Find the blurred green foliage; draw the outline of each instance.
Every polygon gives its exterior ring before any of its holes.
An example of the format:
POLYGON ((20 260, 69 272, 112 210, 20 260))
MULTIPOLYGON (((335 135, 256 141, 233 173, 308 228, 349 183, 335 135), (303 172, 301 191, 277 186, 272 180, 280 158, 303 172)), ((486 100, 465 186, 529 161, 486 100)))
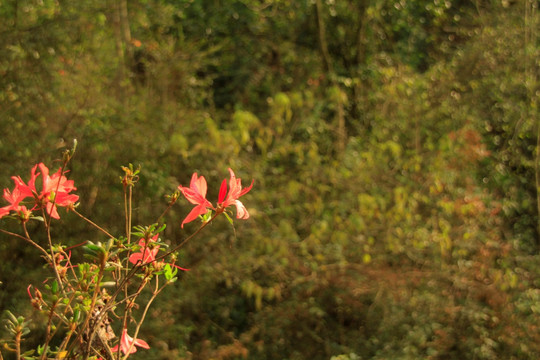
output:
MULTIPOLYGON (((10 186, 10 175, 26 176, 31 165, 41 160, 51 166, 75 137, 80 144, 70 170, 81 197, 80 211, 115 234, 123 230, 120 166, 129 163, 143 166, 135 198, 135 223, 150 224, 167 206, 163 196, 186 184, 194 170, 208 177, 210 199, 217 199, 218 186, 229 166, 246 182, 256 179, 254 189, 243 199, 253 217, 233 228, 223 219, 183 249, 181 265, 193 269, 157 301, 141 337, 148 340, 152 348, 133 355, 150 359, 535 359, 540 356, 540 281, 538 217, 538 65, 539 52, 537 3, 524 0, 512 1, 260 0, 165 0, 63 1, 11 0, 0 3, 0 158, 3 165, 0 186, 10 186)), ((37 253, 2 234, 0 245, 0 308, 32 314, 23 289, 43 269, 33 261, 37 253)), ((68 215, 53 226, 58 239, 75 244, 102 237, 68 215)), ((168 216, 164 239, 178 244, 195 226, 178 226, 190 207, 180 202, 168 216)), ((3 219, 1 225, 16 231, 16 227, 3 219)))

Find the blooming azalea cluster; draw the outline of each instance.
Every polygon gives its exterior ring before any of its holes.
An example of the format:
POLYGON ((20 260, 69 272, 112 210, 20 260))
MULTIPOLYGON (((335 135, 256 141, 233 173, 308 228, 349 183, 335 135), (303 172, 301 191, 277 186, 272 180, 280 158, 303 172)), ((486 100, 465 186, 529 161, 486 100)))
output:
MULTIPOLYGON (((88 241, 84 243, 85 256, 93 260, 92 264, 84 262, 73 265, 71 261, 71 248, 84 244, 67 247, 54 245, 50 235, 49 221, 45 221, 49 247, 43 247, 34 241, 24 225, 25 235, 23 239, 32 244, 49 260, 55 275, 45 287, 57 300, 67 304, 61 310, 48 304, 49 297, 42 295, 40 290, 31 285, 26 288, 32 305, 35 309, 47 314, 51 324, 56 321, 55 328, 48 326, 46 340, 41 349, 40 358, 89 358, 101 360, 111 358, 111 353, 115 353, 114 358, 127 358, 139 348, 150 349, 149 343, 137 337, 151 302, 165 286, 177 280, 177 270, 188 270, 175 264, 178 249, 188 238, 171 250, 163 251, 166 245, 159 240, 159 235, 165 228, 165 224, 159 225, 160 217, 156 223, 149 226, 135 226, 131 233, 131 189, 137 181, 139 169, 135 170, 131 166, 122 168, 126 174, 122 181, 124 185, 127 237, 116 237, 78 212, 73 207, 80 197, 72 192, 76 189, 73 181, 66 178, 64 168, 73 152, 64 157, 64 166, 51 174, 43 163, 36 164, 30 171, 30 177, 26 183, 20 176, 13 176, 14 187, 3 189, 3 197, 9 205, 0 207, 0 218, 14 214, 23 224, 32 218, 33 211, 39 211, 42 218, 59 219, 58 207, 66 207, 108 236, 109 240, 105 244, 88 241), (132 311, 141 292, 155 278, 155 285, 151 297, 139 321, 135 320, 132 311), (115 337, 109 313, 113 313, 115 306, 126 303, 120 339, 111 344, 115 337), (64 339, 60 348, 51 347, 51 341, 56 333, 56 326, 68 323, 71 333, 78 333, 76 337, 64 339), (134 319, 138 325, 133 337, 128 335, 128 326, 134 319), (130 294, 131 286, 138 278, 142 274, 142 279, 135 293, 130 294), (98 334, 101 340, 96 347, 91 335, 87 340, 84 334, 98 334), (103 287, 115 284, 118 289, 111 295, 103 287), (86 315, 81 316, 79 303, 87 307, 86 315), (141 237, 137 243, 132 242, 130 235, 141 237), (73 270, 76 266, 80 269, 80 278, 73 270), (161 275, 167 280, 161 284, 161 275)), ((206 213, 206 225, 222 212, 231 220, 226 211, 233 204, 236 208, 236 218, 247 219, 251 216, 239 198, 249 192, 253 186, 253 180, 247 188, 242 188, 241 179, 236 178, 233 170, 229 168, 230 178, 222 181, 215 206, 206 198, 207 183, 205 178, 194 173, 189 187, 179 186, 165 212, 170 208, 182 193, 187 200, 195 206, 182 222, 182 226, 206 213)), ((16 345, 13 349, 17 358, 22 358, 20 347, 20 320, 12 315, 13 333, 16 345)), ((16 234, 0 229, 1 232, 20 237, 16 234)))
MULTIPOLYGON (((135 339, 128 335, 127 329, 123 329, 119 344, 110 349, 114 353, 120 351, 126 355, 131 354, 137 352, 137 346, 145 349, 149 349, 150 347, 146 341, 139 339, 135 339)), ((96 360, 103 360, 103 358, 99 358, 96 360)))
POLYGON ((153 246, 152 247, 151 243, 156 242, 158 238, 158 233, 153 238, 147 241, 143 238, 140 239, 138 244, 141 250, 130 255, 129 260, 132 264, 143 263, 149 263, 155 260, 155 258, 159 250, 159 245, 153 246))
MULTIPOLYGON (((149 240, 142 238, 138 241, 139 251, 132 253, 129 257, 129 261, 133 264, 147 264, 155 261, 159 250, 160 246, 154 243, 157 242, 159 234, 157 234, 149 240)), ((190 271, 175 264, 168 264, 173 267, 174 267, 183 271, 190 271)))
POLYGON ((242 189, 241 180, 235 176, 233 170, 229 168, 230 177, 229 182, 229 189, 227 193, 227 183, 226 179, 223 180, 219 192, 217 205, 215 208, 212 203, 206 199, 207 187, 206 179, 202 176, 198 177, 197 173, 193 173, 189 187, 183 187, 181 184, 178 188, 189 202, 196 205, 182 222, 181 227, 186 223, 193 221, 199 216, 207 213, 209 208, 219 213, 223 213, 228 206, 235 205, 237 210, 237 218, 242 219, 249 219, 249 214, 243 203, 237 199, 250 191, 253 185, 253 181, 247 188, 242 189))
POLYGON ((139 339, 134 339, 127 334, 127 329, 123 329, 119 345, 117 345, 110 350, 117 353, 119 348, 124 354, 129 354, 137 352, 136 346, 146 349, 150 348, 147 342, 143 340, 139 339))
POLYGON ((49 170, 43 163, 39 163, 32 168, 29 182, 25 183, 20 176, 13 176, 12 178, 15 184, 14 190, 4 189, 3 197, 10 205, 0 208, 0 218, 8 214, 12 211, 17 212, 21 218, 28 220, 32 210, 44 209, 52 218, 59 219, 60 217, 57 211, 57 207, 67 207, 72 205, 79 200, 79 196, 74 194, 69 194, 76 189, 73 181, 66 178, 63 174, 61 168, 51 176, 49 176, 49 170), (34 206, 29 209, 20 203, 27 198, 32 198, 34 206), (36 180, 41 175, 42 179, 42 186, 40 192, 36 188, 36 180))

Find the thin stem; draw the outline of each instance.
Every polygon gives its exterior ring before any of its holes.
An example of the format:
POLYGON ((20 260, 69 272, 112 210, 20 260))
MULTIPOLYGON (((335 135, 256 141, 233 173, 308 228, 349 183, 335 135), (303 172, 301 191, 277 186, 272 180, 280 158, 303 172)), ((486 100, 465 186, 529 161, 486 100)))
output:
MULTIPOLYGON (((122 327, 122 331, 127 330, 127 320, 130 315, 131 309, 136 299, 140 294, 144 288, 147 282, 148 276, 147 274, 143 279, 139 287, 135 293, 130 296, 131 298, 125 307, 122 327)), ((133 342, 130 347, 124 359, 126 359, 135 343, 133 342)), ((143 322, 139 322, 136 331, 134 338, 135 339, 139 328, 143 322)), ((117 359, 120 360, 121 358, 120 350, 117 355, 117 359)), ((147 308, 149 305, 147 303, 147 308)))
MULTIPOLYGON (((49 217, 49 222, 45 224, 47 235, 48 244, 50 253, 51 253, 51 265, 53 269, 56 279, 59 285, 64 296, 68 296, 67 295, 65 291, 63 283, 61 279, 57 268, 56 261, 55 253, 53 248, 52 239, 50 232, 50 215, 49 217)), ((42 208, 42 213, 44 218, 46 219, 46 215, 45 217, 46 212, 42 208)))
POLYGON ((172 207, 176 202, 177 200, 177 196, 173 195, 173 197, 171 201, 169 203, 167 207, 159 217, 157 218, 156 223, 159 223, 160 221, 165 215, 172 207))
MULTIPOLYGON (((160 292, 168 285, 166 283, 163 287, 159 288, 159 282, 157 276, 156 278, 156 284, 154 292, 153 292, 151 297, 148 301, 146 305, 140 320, 136 327, 133 337, 134 340, 137 339, 138 334, 141 326, 144 321, 150 307, 152 303, 160 292)), ((127 359, 131 350, 134 345, 135 347, 135 341, 133 341, 130 345, 130 347, 127 354, 124 356, 123 360, 127 359)))
POLYGON ((127 243, 130 244, 131 242, 131 223, 132 209, 131 205, 132 193, 132 189, 130 185, 125 185, 124 190, 124 209, 125 213, 126 233, 127 243), (129 188, 128 192, 126 192, 126 186, 129 188))
MULTIPOLYGON (((125 210, 126 230, 126 236, 128 246, 131 242, 132 201, 132 186, 128 184, 124 186, 124 206, 125 210), (127 185, 128 191, 125 190, 127 185)), ((130 309, 129 303, 125 305, 122 321, 122 329, 125 329, 127 326, 127 320, 129 315, 130 309)), ((126 285, 123 290, 124 290, 124 299, 128 298, 128 289, 126 285)), ((119 350, 116 358, 119 360, 121 355, 119 350)), ((131 252, 132 251, 128 251, 126 257, 128 260, 131 252)), ((126 277, 130 272, 126 266, 126 277)), ((136 294, 137 297, 142 288, 139 288, 138 292, 136 294)))
POLYGON ((65 349, 74 332, 74 329, 70 329, 67 334, 64 338, 59 348, 58 353, 62 353, 65 349))
MULTIPOLYGON (((74 279, 77 284, 80 284, 78 277, 74 269, 74 267, 72 263, 71 262, 71 258, 69 254, 64 251, 67 249, 62 249, 64 250, 61 250, 62 255, 67 259, 66 264, 66 271, 68 268, 71 272, 74 279)), ((72 289, 74 288, 72 287, 71 287, 72 289)))
POLYGON ((129 227, 129 218, 127 194, 125 187, 124 188, 124 207, 125 221, 126 227, 125 231, 126 233, 126 237, 128 237, 129 232, 130 234, 129 227))
POLYGON ((40 246, 40 245, 36 243, 30 238, 26 229, 25 225, 23 225, 26 235, 26 237, 20 235, 0 228, 0 232, 4 233, 11 236, 19 238, 27 242, 31 245, 35 247, 50 261, 50 256, 45 249, 40 246))
MULTIPOLYGON (((59 352, 60 352, 64 351, 69 343, 69 341, 74 332, 76 332, 76 326, 72 327, 74 328, 68 328, 70 329, 68 333, 65 338, 64 338, 60 347, 59 348, 59 352)), ((65 318, 68 311, 73 311, 71 307, 71 303, 72 303, 76 295, 76 292, 73 292, 64 311, 62 315, 63 315, 65 318)), ((70 322, 57 315, 60 319, 60 320, 64 321, 65 325, 69 326, 70 322)), ((60 328, 58 326, 57 328, 53 334, 53 336, 58 332, 60 328)))
POLYGON ((46 330, 46 338, 45 342, 43 346, 43 352, 41 357, 39 358, 43 360, 46 359, 48 346, 54 334, 51 334, 51 331, 52 327, 51 327, 53 315, 54 315, 57 304, 58 303, 54 302, 51 307, 49 311, 49 313, 46 330))
MULTIPOLYGON (((534 169, 536 184, 536 201, 537 211, 536 215, 537 217, 536 224, 538 233, 538 237, 540 238, 540 125, 538 120, 536 120, 536 158, 534 164, 534 169)), ((540 239, 537 240, 537 245, 540 251, 540 239)))
MULTIPOLYGON (((102 279, 105 265, 105 261, 100 264, 98 276, 96 280, 94 291, 92 297, 90 306, 88 310, 88 313, 83 324, 81 328, 83 330, 79 334, 76 341, 71 344, 70 351, 71 351, 72 346, 77 343, 80 338, 87 328, 90 322, 90 319, 94 316, 93 312, 97 299, 98 294, 100 291, 100 283, 102 279)), ((87 346, 84 352, 84 360, 87 359, 91 344, 92 343, 93 331, 91 331, 89 337, 87 341, 87 346)))
POLYGON ((72 209, 73 212, 87 222, 105 234, 110 238, 114 239, 116 238, 107 231, 83 215, 78 212, 74 209, 72 209))
POLYGON ((21 333, 22 330, 15 335, 15 341, 16 355, 16 359, 19 360, 21 359, 20 355, 20 351, 21 333))
POLYGON ((131 238, 132 219, 132 186, 130 186, 129 189, 129 215, 128 220, 129 218, 128 227, 128 235, 127 233, 128 244, 130 244, 131 238))
POLYGON ((184 245, 201 231, 209 224, 218 216, 222 213, 220 212, 216 212, 209 221, 205 222, 192 234, 185 239, 178 245, 176 246, 171 250, 162 255, 157 257, 153 260, 148 263, 143 264, 140 266, 144 266, 149 264, 149 263, 163 259, 171 254, 175 252, 184 245))
POLYGON ((109 300, 103 311, 104 312, 108 311, 110 309, 114 306, 113 304, 115 299, 119 294, 122 290, 127 282, 141 267, 140 265, 135 265, 120 281, 115 292, 111 295, 109 300))
MULTIPOLYGON (((99 285, 103 277, 104 265, 105 264, 101 264, 97 280, 95 286, 94 291, 89 310, 89 314, 85 320, 85 325, 84 323, 83 329, 86 329, 92 316, 93 316, 93 310, 94 310, 98 295, 100 291, 100 287, 99 285)), ((85 351, 85 357, 87 357, 89 352, 89 351, 92 341, 93 336, 90 336, 87 343, 87 351, 85 351)), ((93 335, 93 331, 92 334, 90 335, 93 335)))

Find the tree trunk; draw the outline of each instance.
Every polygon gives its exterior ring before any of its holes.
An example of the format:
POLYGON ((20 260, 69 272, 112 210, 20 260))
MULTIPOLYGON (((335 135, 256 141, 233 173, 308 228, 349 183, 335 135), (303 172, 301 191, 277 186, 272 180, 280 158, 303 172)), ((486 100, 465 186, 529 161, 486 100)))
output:
POLYGON ((345 114, 343 100, 342 91, 338 83, 337 83, 332 61, 328 49, 326 37, 326 29, 324 24, 322 4, 321 0, 316 0, 315 3, 319 42, 321 54, 323 61, 324 68, 326 72, 326 77, 330 85, 335 87, 338 91, 338 96, 336 96, 336 105, 337 136, 336 149, 338 153, 342 153, 345 148, 346 140, 345 114))
POLYGON ((119 84, 123 83, 125 76, 125 68, 124 43, 122 33, 120 12, 117 0, 109 0, 109 5, 110 13, 109 20, 111 23, 113 28, 115 40, 115 47, 118 64, 117 76, 116 83, 119 84))

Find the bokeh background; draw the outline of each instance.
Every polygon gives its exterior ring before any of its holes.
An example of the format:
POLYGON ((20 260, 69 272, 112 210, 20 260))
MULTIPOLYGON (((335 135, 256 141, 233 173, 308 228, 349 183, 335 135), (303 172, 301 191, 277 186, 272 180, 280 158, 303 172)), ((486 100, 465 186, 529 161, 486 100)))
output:
MULTIPOLYGON (((192 269, 161 295, 140 335, 152 348, 134 353, 133 359, 540 359, 540 276, 539 203, 540 167, 538 2, 533 0, 193 0, 5 0, 0 3, 0 186, 11 187, 10 176, 18 174, 26 179, 33 164, 42 161, 55 170, 62 151, 78 140, 77 153, 69 167, 82 201, 78 210, 118 236, 124 230, 120 165, 141 165, 142 173, 135 192, 134 224, 149 225, 166 209, 166 198, 179 184, 187 185, 193 171, 205 175, 209 183, 209 199, 216 199, 220 183, 231 166, 246 185, 254 178, 254 189, 242 198, 252 217, 232 227, 223 217, 181 249, 179 264, 192 269)), ((0 234, 0 309, 34 317, 24 288, 45 274, 37 252, 18 240, 0 234)), ((107 239, 70 213, 52 225, 56 240, 71 244, 107 239)), ((198 226, 179 227, 191 207, 184 199, 168 214, 163 239, 177 244, 198 226)), ((26 344, 39 342, 40 328, 36 322, 26 344)), ((16 224, 2 218, 0 226, 18 232, 16 224)), ((39 223, 31 229, 39 237, 39 223)))

